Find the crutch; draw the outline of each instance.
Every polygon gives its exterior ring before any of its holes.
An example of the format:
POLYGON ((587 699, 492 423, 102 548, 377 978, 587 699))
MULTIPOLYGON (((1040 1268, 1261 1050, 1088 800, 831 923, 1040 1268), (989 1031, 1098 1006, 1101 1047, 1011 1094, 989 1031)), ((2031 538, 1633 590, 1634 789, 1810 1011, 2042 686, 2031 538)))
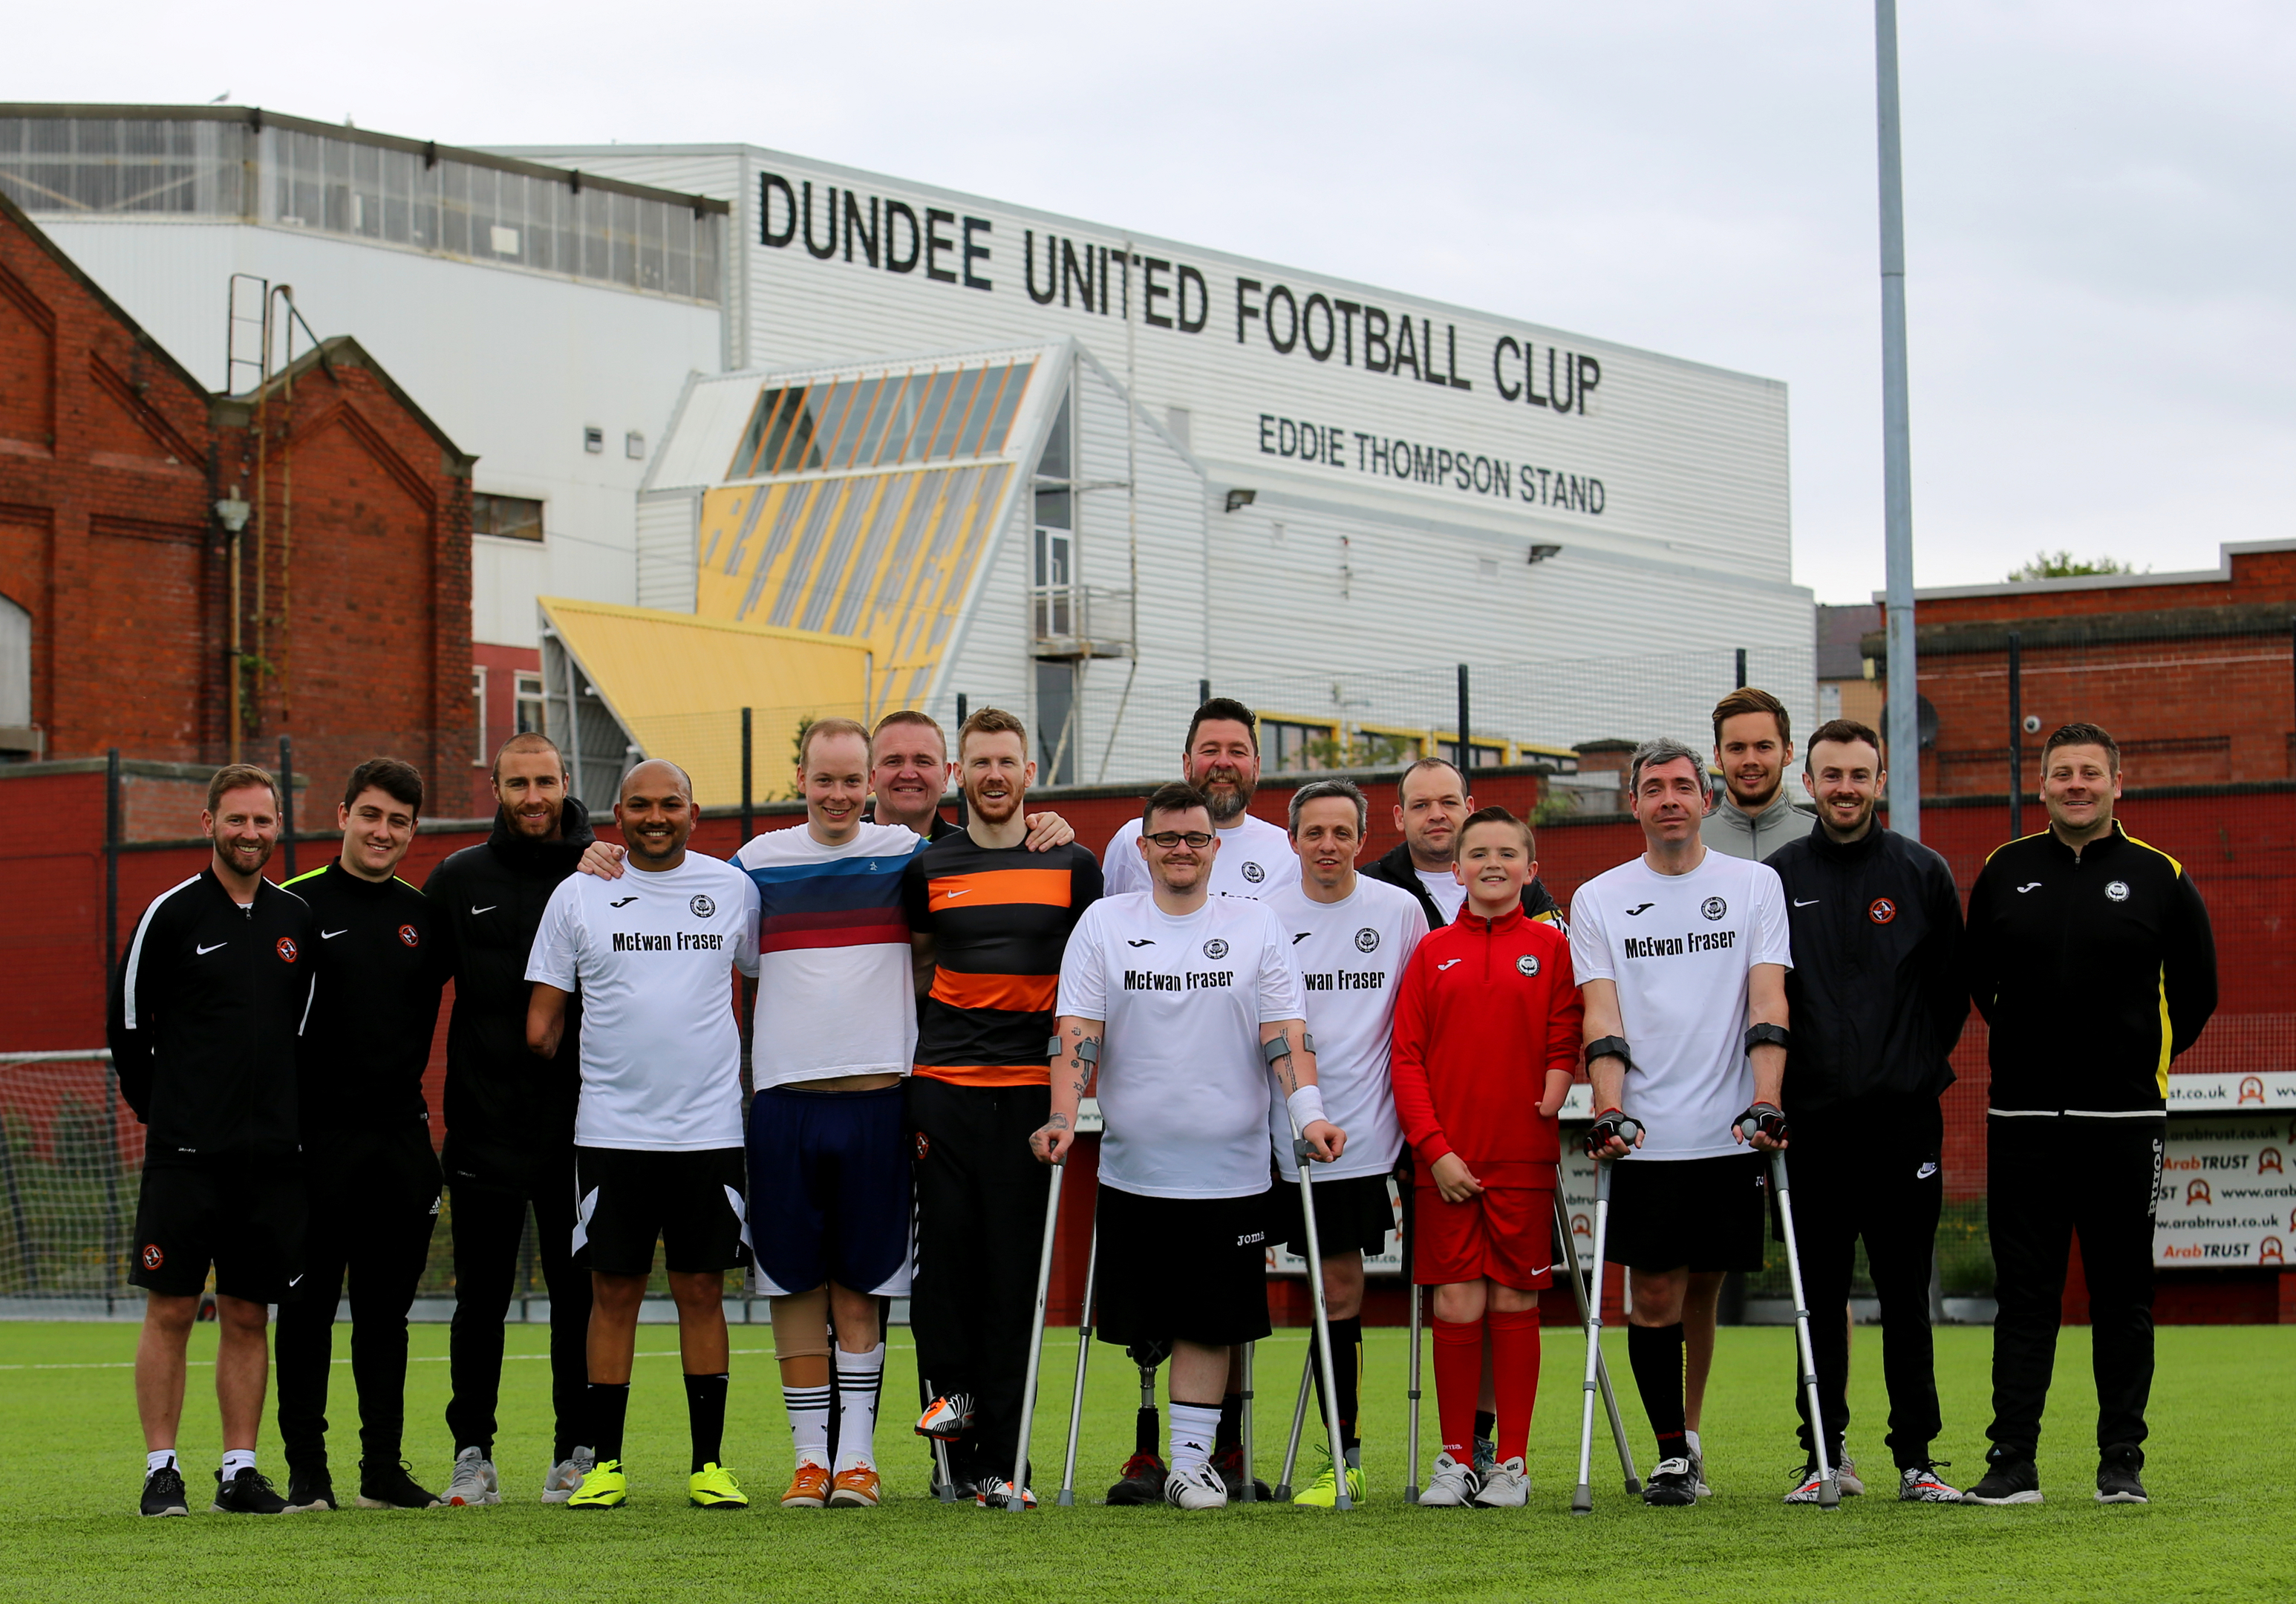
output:
POLYGON ((1074 1376, 1070 1417, 1066 1441, 1062 1480, 1056 1499, 1057 1507, 1075 1507, 1074 1483, 1088 1356, 1092 1343, 1097 1256, 1096 1193, 1093 1223, 1090 1233, 1086 1273, 1080 1311, 1078 1354, 1074 1376))
POLYGON ((1242 1346, 1240 1438, 1242 1469, 1237 1502, 1250 1503, 1257 1502, 1257 1487, 1254 1473, 1254 1425, 1255 1400, 1254 1378, 1255 1344, 1247 1340, 1242 1346))
MULTIPOLYGON (((1605 1362, 1601 1359, 1598 1347, 1597 1374, 1624 1477, 1624 1492, 1629 1496, 1638 1496, 1642 1489, 1605 1362)), ((1589 1297, 1575 1246, 1575 1241, 1566 1206, 1559 1190, 1555 1195, 1556 1224, 1564 1246, 1569 1275, 1584 1325, 1589 1316, 1589 1297)))
MULTIPOLYGON (((1821 1479, 1817 1502, 1822 1509, 1838 1509, 1841 1501, 1837 1470, 1828 1461, 1825 1436, 1820 1415, 1819 1396, 1807 1304, 1799 1261, 1784 1152, 1774 1150, 1768 1154, 1773 1187, 1787 1252, 1798 1349, 1811 1435, 1812 1456, 1821 1479)), ((1760 1119, 1750 1117, 1741 1121, 1740 1131, 1750 1141, 1760 1128, 1760 1119)))
POLYGON ((1044 1228, 1042 1250, 1032 1317, 1032 1327, 1019 1420, 1019 1433, 1014 1469, 1004 1505, 1009 1513, 1026 1510, 1026 1479, 1036 1395, 1042 1356, 1051 1276, 1065 1164, 1052 1166, 1044 1228))
POLYGON ((1419 1499, 1420 1435, 1422 1389, 1422 1325, 1423 1293, 1414 1279, 1414 1250, 1415 1219, 1415 1179, 1407 1176, 1398 1189, 1403 1221, 1401 1244, 1402 1280, 1409 1298, 1407 1392, 1408 1412, 1406 1483, 1404 1492, 1405 1503, 1415 1505, 1419 1499))
POLYGON ((1326 1297, 1321 1273, 1321 1257, 1310 1169, 1314 1150, 1294 1123, 1292 1145, 1298 1171, 1308 1248, 1308 1273, 1315 1326, 1313 1349, 1321 1358, 1325 1420, 1335 1478, 1335 1510, 1351 1510, 1337 1397, 1334 1357, 1332 1348, 1326 1297))
POLYGON ((1600 1346, 1602 1289, 1612 1169, 1612 1161, 1597 1158, 1592 1285, 1584 1309, 1587 1346, 1583 1387, 1582 1428, 1578 1456, 1578 1478, 1570 1502, 1573 1515, 1591 1514, 1593 1508, 1590 1477, 1594 1411, 1603 1368, 1600 1346))
MULTIPOLYGON (((955 1502, 956 1495, 953 1484, 947 1441, 938 1437, 928 1438, 933 1454, 936 1477, 935 1496, 939 1502, 955 1502)), ((926 1395, 927 1407, 939 1395, 929 1379, 920 1374, 920 1391, 926 1395)))
POLYGON ((1316 1353, 1312 1341, 1304 1357, 1300 1386, 1292 1419, 1280 1480, 1274 1492, 1276 1501, 1288 1501, 1292 1495, 1292 1479, 1295 1472, 1302 1436, 1316 1358, 1316 1353))

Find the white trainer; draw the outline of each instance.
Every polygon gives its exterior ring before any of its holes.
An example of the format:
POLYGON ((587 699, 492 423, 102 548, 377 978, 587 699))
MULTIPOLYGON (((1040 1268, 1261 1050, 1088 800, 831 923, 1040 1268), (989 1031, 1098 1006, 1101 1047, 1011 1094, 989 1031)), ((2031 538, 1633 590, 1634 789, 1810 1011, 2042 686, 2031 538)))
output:
POLYGON ((570 1501, 596 1463, 594 1450, 586 1446, 576 1446, 567 1459, 552 1466, 546 1477, 541 1501, 547 1504, 562 1504, 570 1501))
POLYGON ((499 1504, 501 1501, 498 1479, 495 1465, 481 1448, 474 1445, 462 1449, 455 1457, 451 1479, 441 1499, 447 1507, 467 1507, 499 1504))
POLYGON ((1228 1501, 1226 1486, 1217 1470, 1207 1461, 1185 1471, 1175 1469, 1168 1473, 1164 1493, 1168 1502, 1183 1510, 1199 1510, 1226 1508, 1228 1501))
POLYGON ((1465 1507, 1474 1499, 1479 1490, 1479 1480, 1472 1468, 1456 1461, 1447 1453, 1437 1455, 1428 1486, 1421 1493, 1418 1502, 1422 1506, 1447 1507, 1465 1507))
POLYGON ((1478 1506, 1488 1508, 1521 1508, 1525 1506, 1531 1489, 1522 1457, 1515 1456, 1496 1465, 1485 1477, 1472 1501, 1478 1506))

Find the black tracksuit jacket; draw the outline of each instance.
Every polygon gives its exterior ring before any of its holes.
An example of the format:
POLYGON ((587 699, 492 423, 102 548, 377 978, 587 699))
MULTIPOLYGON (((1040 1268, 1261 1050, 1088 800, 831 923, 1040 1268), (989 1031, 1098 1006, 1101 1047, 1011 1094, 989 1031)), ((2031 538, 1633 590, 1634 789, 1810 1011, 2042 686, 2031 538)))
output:
POLYGON ((124 1099, 148 1129, 147 1165, 288 1160, 299 1150, 297 1044, 313 1001, 319 940, 312 910, 299 896, 262 880, 251 905, 240 907, 210 866, 154 899, 139 921, 115 976, 107 1034, 124 1099))
POLYGON ((1791 1035, 1783 1097, 1791 1116, 1874 1098, 1936 1098, 1956 1079, 1948 1061, 1966 1020, 1968 999, 1961 968, 1964 925, 1960 899, 1947 863, 1937 852, 1875 823, 1857 840, 1845 844, 1831 840, 1821 824, 1775 851, 1767 861, 1787 891, 1793 962, 1786 981, 1791 1035))
MULTIPOLYGON (((1420 903, 1431 930, 1443 928, 1448 922, 1418 876, 1406 843, 1400 843, 1360 872, 1407 892, 1420 903)), ((1541 880, 1534 879, 1524 890, 1523 905, 1526 916, 1562 926, 1562 911, 1541 880)))
POLYGON ((437 905, 438 929, 447 946, 456 989, 448 1033, 445 1109, 448 1168, 518 1184, 533 1176, 536 1164, 570 1154, 579 1083, 579 998, 570 999, 562 1042, 555 1057, 544 1060, 527 1051, 525 1027, 530 986, 525 977, 531 947, 549 897, 595 839, 581 803, 569 797, 562 806, 561 839, 538 842, 515 834, 499 812, 489 840, 453 854, 434 868, 423 889, 437 905))
POLYGON ((1992 853, 1972 888, 1968 918, 1967 969, 1972 998, 1990 1026, 1990 1109, 2005 1113, 2131 1115, 2165 1112, 2169 1061, 2193 1043, 2217 1006, 2218 986, 2212 933, 2204 903, 2177 859, 2125 833, 2116 820, 2110 834, 2091 841, 2078 856, 2050 831, 2011 841, 1992 853))
POLYGON ((347 872, 338 860, 286 883, 313 909, 326 980, 316 996, 301 1044, 301 1119, 307 1138, 384 1132, 395 1126, 427 1124, 429 1112, 422 1090, 443 986, 450 975, 449 953, 439 933, 440 907, 409 883, 395 877, 378 884, 347 872))

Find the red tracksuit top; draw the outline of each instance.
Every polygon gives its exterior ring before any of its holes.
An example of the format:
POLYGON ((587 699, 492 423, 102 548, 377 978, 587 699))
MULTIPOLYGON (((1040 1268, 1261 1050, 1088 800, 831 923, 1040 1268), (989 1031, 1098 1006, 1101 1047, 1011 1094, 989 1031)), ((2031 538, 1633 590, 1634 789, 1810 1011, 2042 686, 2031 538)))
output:
POLYGON ((1421 941, 1399 984, 1393 1029, 1390 1079, 1398 1117, 1421 1166, 1419 1183, 1429 1184, 1428 1166, 1455 1150, 1485 1186, 1554 1188, 1560 1158, 1558 1121, 1536 1110, 1549 1070, 1575 1071, 1581 1052, 1583 1004, 1571 967, 1568 938, 1552 924, 1526 918, 1519 906, 1496 920, 1485 920, 1463 908, 1459 919, 1421 941))

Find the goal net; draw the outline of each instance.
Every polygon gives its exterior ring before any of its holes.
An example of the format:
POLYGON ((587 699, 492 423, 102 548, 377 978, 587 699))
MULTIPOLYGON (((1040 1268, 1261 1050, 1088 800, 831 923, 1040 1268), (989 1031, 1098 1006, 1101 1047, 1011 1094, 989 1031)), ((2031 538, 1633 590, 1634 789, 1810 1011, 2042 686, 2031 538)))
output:
POLYGON ((127 1284, 129 1243, 144 1147, 144 1131, 121 1097, 107 1052, 0 1053, 0 1305, 20 1313, 64 1314, 69 1306, 96 1304, 108 1313, 113 1301, 136 1297, 127 1284))

